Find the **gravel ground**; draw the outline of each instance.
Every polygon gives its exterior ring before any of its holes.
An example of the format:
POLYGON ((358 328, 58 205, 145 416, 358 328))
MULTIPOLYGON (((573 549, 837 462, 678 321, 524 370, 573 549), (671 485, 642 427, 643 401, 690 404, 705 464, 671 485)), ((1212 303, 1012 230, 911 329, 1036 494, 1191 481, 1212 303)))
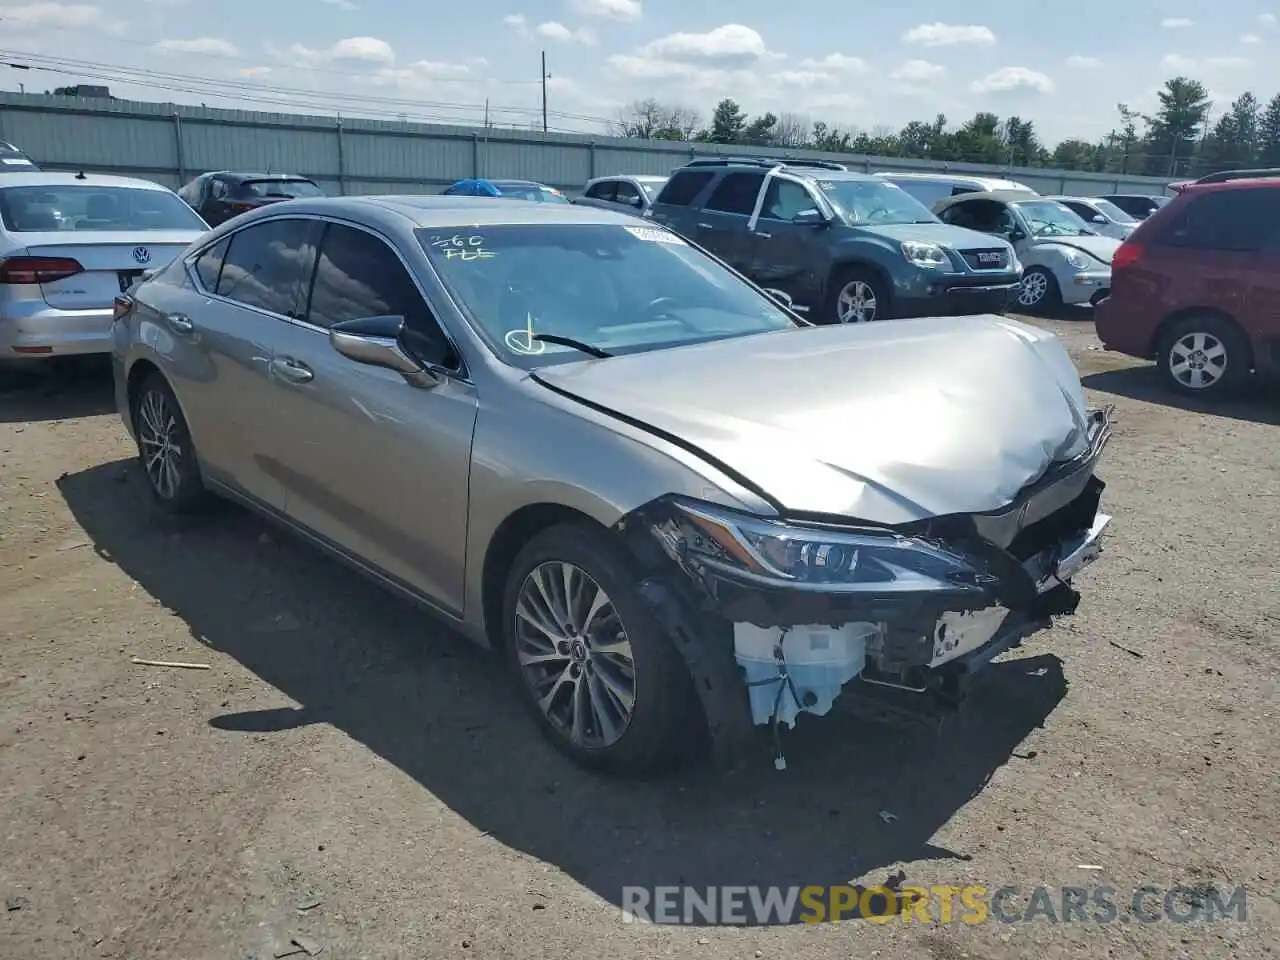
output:
POLYGON ((1095 401, 1118 404, 1118 430, 1102 470, 1115 523, 1107 554, 1083 577, 1080 613, 992 668, 963 717, 934 731, 869 724, 843 712, 801 727, 788 743, 789 769, 718 777, 699 771, 662 783, 621 783, 590 777, 567 764, 537 735, 489 658, 408 607, 233 507, 195 523, 164 522, 150 510, 102 368, 86 368, 57 380, 0 382, 0 898, 0 956, 17 960, 70 957, 269 958, 300 934, 334 957, 785 958, 1264 957, 1280 952, 1277 695, 1280 662, 1272 636, 1280 623, 1280 405, 1273 396, 1202 410, 1170 400, 1147 367, 1098 351, 1089 321, 1041 321, 1067 340, 1095 401), (1247 888, 1248 922, 1116 923, 870 923, 679 928, 621 922, 623 885, 877 884, 901 870, 910 885, 1116 886, 1122 905, 1136 885, 1247 888), (209 671, 134 666, 130 657, 203 662, 209 671))

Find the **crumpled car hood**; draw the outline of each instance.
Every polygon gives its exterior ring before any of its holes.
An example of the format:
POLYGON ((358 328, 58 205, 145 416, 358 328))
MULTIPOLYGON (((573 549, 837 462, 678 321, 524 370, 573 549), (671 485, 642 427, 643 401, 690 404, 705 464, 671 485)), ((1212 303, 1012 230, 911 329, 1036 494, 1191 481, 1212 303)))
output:
POLYGON ((533 375, 545 385, 680 439, 749 480, 788 512, 812 512, 892 525, 955 513, 988 512, 1005 506, 1056 462, 1073 459, 1087 448, 1085 400, 1077 372, 1060 342, 1050 334, 994 315, 798 329, 543 368, 533 375))
POLYGON ((1036 246, 1040 247, 1056 245, 1069 246, 1082 251, 1107 264, 1111 264, 1113 257, 1121 242, 1115 238, 1100 236, 1065 236, 1061 237, 1046 237, 1038 239, 1036 246))

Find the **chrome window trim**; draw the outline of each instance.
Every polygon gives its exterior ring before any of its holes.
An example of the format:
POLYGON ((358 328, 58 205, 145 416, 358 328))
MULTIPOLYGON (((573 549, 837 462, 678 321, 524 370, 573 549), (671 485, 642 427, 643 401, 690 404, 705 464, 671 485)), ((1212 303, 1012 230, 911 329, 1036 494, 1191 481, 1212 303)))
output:
POLYGON ((328 329, 302 319, 279 314, 208 291, 200 282, 194 262, 224 240, 229 240, 238 234, 261 224, 291 220, 308 220, 326 224, 332 223, 362 231, 387 245, 397 257, 443 336, 458 358, 459 366, 457 370, 429 363, 425 364, 429 370, 460 382, 473 385, 464 356, 452 334, 440 320, 432 300, 426 294, 414 271, 394 242, 377 230, 338 216, 309 213, 292 213, 283 215, 262 217, 221 235, 184 257, 184 266, 188 280, 200 294, 221 303, 249 310, 270 319, 280 321, 328 337, 328 329))

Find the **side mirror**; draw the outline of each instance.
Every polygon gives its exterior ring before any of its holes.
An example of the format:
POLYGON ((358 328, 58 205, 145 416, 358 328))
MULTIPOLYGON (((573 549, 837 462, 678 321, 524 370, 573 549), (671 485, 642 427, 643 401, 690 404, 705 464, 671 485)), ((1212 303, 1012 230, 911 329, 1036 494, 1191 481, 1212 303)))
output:
POLYGON ((784 291, 776 288, 765 288, 764 291, 767 295, 788 310, 792 310, 794 306, 794 301, 792 297, 784 291))
POLYGON ((1101 225, 1105 225, 1109 222, 1103 215, 1098 214, 1091 217, 1091 223, 1101 225))
POLYGON ((815 208, 812 208, 800 211, 793 216, 792 222, 798 225, 819 226, 824 225, 828 222, 826 217, 822 212, 815 208))
POLYGON ((1020 228, 1015 228, 1007 233, 1007 237, 1010 243, 1016 243, 1026 239, 1026 235, 1020 228))
POLYGON ((330 343, 334 350, 354 362, 394 370, 412 385, 427 388, 437 385, 441 379, 412 355, 403 345, 405 327, 404 318, 400 316, 377 316, 344 321, 334 324, 329 331, 330 343))

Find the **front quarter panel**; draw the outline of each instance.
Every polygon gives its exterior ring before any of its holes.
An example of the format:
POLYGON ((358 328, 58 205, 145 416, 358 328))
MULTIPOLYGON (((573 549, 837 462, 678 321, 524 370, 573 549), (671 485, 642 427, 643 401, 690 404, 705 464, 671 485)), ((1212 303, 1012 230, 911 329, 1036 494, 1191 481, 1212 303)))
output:
POLYGON ((467 562, 466 628, 473 638, 486 643, 483 601, 483 575, 488 547, 504 521, 523 508, 545 505, 569 508, 608 528, 630 512, 664 495, 678 494, 761 515, 773 514, 771 505, 686 450, 555 392, 523 374, 511 379, 497 378, 482 391, 473 447, 470 487, 467 562))

